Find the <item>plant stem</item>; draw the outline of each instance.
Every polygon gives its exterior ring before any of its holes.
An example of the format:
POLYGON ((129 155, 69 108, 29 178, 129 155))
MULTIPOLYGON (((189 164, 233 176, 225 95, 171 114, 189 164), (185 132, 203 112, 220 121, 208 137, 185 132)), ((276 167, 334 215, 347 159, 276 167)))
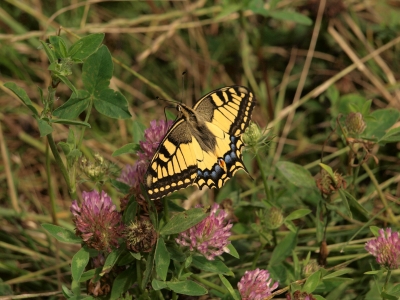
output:
POLYGON ((68 173, 59 153, 57 149, 53 138, 51 134, 47 135, 48 142, 53 154, 57 164, 67 184, 69 193, 72 200, 73 199, 77 199, 76 189, 74 185, 71 185, 70 179, 69 178, 68 173))
POLYGON ((48 193, 50 198, 51 208, 51 212, 52 220, 54 225, 58 225, 58 222, 56 214, 56 209, 54 191, 52 187, 52 182, 50 166, 51 165, 51 161, 48 144, 47 146, 45 154, 46 158, 46 172, 48 188, 48 193))
POLYGON ((271 197, 268 185, 267 178, 264 171, 261 160, 261 159, 257 152, 256 155, 255 153, 256 158, 262 177, 264 188, 265 193, 268 204, 269 203, 271 202, 271 197))
POLYGON ((222 293, 226 294, 227 293, 226 289, 222 288, 222 287, 211 282, 205 279, 200 276, 193 274, 189 276, 204 285, 221 292, 222 293))
POLYGON ((383 287, 383 291, 386 291, 387 290, 387 286, 389 282, 391 275, 391 270, 388 270, 385 280, 384 286, 383 287))
MULTIPOLYGON (((93 104, 93 100, 92 98, 89 102, 89 105, 86 111, 86 115, 84 123, 85 121, 87 124, 92 110, 93 104)), ((79 141, 76 147, 77 149, 81 148, 81 146, 83 139, 84 134, 86 127, 87 126, 81 126, 81 130, 80 134, 79 141)))
POLYGON ((389 218, 393 224, 398 224, 398 223, 395 216, 394 215, 392 210, 389 206, 385 196, 382 191, 376 178, 373 173, 365 162, 364 164, 363 162, 362 166, 367 173, 373 184, 375 188, 377 193, 378 193, 379 197, 382 202, 388 213, 389 218))
POLYGON ((257 262, 262 250, 263 250, 265 245, 263 243, 259 248, 254 256, 253 262, 252 265, 252 269, 256 269, 255 268, 257 264, 257 262))

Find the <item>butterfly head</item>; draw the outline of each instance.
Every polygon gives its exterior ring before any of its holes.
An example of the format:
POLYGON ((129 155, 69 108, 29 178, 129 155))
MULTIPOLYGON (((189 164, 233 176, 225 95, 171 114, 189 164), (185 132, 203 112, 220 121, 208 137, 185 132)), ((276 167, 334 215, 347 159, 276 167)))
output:
POLYGON ((176 107, 177 110, 183 118, 184 118, 188 121, 197 122, 197 115, 194 111, 194 110, 183 104, 177 104, 176 107))

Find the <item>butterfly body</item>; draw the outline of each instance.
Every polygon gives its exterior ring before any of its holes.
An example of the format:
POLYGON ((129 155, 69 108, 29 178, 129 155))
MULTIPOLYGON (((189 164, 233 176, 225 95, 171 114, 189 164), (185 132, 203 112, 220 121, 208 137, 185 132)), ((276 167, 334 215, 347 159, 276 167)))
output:
POLYGON ((178 104, 177 109, 181 114, 162 140, 151 162, 145 175, 145 183, 150 199, 154 200, 165 196, 172 192, 186 187, 190 185, 196 185, 201 189, 205 186, 212 188, 219 188, 240 169, 247 171, 242 161, 242 151, 243 143, 241 139, 241 135, 249 124, 252 110, 255 104, 255 99, 253 95, 247 88, 239 86, 231 86, 212 91, 204 96, 191 108, 183 104, 178 104))

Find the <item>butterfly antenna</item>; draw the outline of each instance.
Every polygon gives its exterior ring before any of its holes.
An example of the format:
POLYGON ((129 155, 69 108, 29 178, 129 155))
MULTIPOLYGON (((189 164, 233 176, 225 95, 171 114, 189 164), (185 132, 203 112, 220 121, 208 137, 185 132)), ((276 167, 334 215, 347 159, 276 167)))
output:
POLYGON ((185 70, 182 74, 182 94, 181 101, 182 103, 185 95, 184 94, 184 93, 186 89, 185 88, 185 76, 187 72, 185 70))

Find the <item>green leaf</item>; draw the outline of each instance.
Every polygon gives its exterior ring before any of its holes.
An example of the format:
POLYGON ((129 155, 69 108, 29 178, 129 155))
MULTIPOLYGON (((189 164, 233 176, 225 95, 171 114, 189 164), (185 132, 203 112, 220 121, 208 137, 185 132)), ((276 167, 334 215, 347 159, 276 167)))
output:
POLYGON ((284 218, 284 223, 289 230, 294 233, 296 233, 298 229, 292 221, 285 219, 284 218))
POLYGON ((240 258, 239 254, 235 248, 232 244, 231 242, 227 247, 229 250, 228 254, 234 257, 239 259, 240 258))
POLYGON ((51 224, 49 224, 45 223, 40 225, 51 235, 59 241, 66 243, 79 244, 83 241, 82 240, 81 238, 76 236, 75 233, 63 227, 51 224))
POLYGON ((185 259, 184 265, 186 269, 189 268, 193 261, 193 256, 191 255, 189 255, 186 260, 185 259))
POLYGON ((302 289, 302 291, 306 292, 307 293, 312 293, 317 287, 321 282, 321 271, 319 270, 316 272, 315 272, 308 277, 302 289))
POLYGON ((364 272, 364 274, 371 275, 375 275, 383 273, 383 270, 376 270, 372 271, 364 272))
POLYGON ((79 282, 80 279, 89 261, 90 255, 86 248, 84 247, 83 247, 73 256, 71 264, 71 273, 73 280, 79 282))
POLYGON ((200 208, 195 208, 179 213, 175 214, 165 225, 160 232, 161 235, 167 235, 176 234, 184 231, 192 227, 206 218, 210 214, 204 212, 204 209, 200 208))
POLYGON ((61 148, 64 154, 67 155, 72 151, 73 147, 71 147, 71 145, 65 142, 59 142, 57 145, 61 148))
POLYGON ((104 38, 104 33, 97 33, 95 34, 91 34, 87 36, 80 39, 71 46, 69 50, 69 55, 74 59, 84 60, 85 59, 92 54, 98 49, 102 42, 104 38))
POLYGON ((128 206, 125 210, 123 216, 123 220, 125 224, 128 224, 136 219, 136 216, 138 204, 137 201, 132 201, 132 199, 134 200, 135 198, 136 197, 132 195, 129 200, 128 202, 128 206))
POLYGON ((109 51, 106 46, 102 45, 98 50, 87 58, 83 65, 82 72, 82 81, 89 94, 93 95, 101 90, 108 88, 113 71, 113 65, 111 55, 109 51))
POLYGON ((137 260, 133 255, 132 256, 130 251, 127 251, 123 253, 119 259, 117 265, 120 266, 125 266, 133 263, 137 260))
POLYGON ((142 281, 140 284, 142 290, 144 290, 146 286, 150 279, 151 274, 153 273, 154 263, 154 255, 155 253, 153 249, 148 255, 146 261, 146 268, 143 275, 142 281))
POLYGON ((370 109, 372 102, 372 100, 368 100, 364 102, 360 111, 360 113, 364 116, 368 116, 370 113, 370 109))
POLYGON ((334 182, 336 183, 336 179, 333 171, 331 167, 325 164, 321 163, 319 163, 319 166, 326 171, 334 182))
POLYGON ((72 292, 73 291, 71 291, 64 285, 62 285, 62 291, 63 295, 67 298, 65 299, 69 299, 74 296, 72 292))
POLYGON ((337 114, 341 113, 345 115, 346 115, 351 112, 354 112, 354 108, 351 107, 356 107, 357 109, 355 110, 361 110, 365 102, 367 101, 366 98, 359 94, 347 94, 341 97, 340 97, 339 101, 337 104, 337 114))
POLYGON ((369 213, 349 192, 345 191, 347 190, 339 189, 343 191, 342 192, 346 197, 349 201, 349 204, 353 207, 355 208, 366 217, 370 216, 369 215, 369 213))
POLYGON ((86 122, 81 121, 77 121, 66 119, 49 119, 50 123, 56 123, 68 125, 83 126, 90 128, 91 128, 90 124, 86 122))
POLYGON ((394 300, 398 300, 400 298, 397 296, 393 295, 386 292, 382 291, 381 295, 382 299, 394 300))
POLYGON ((341 198, 346 209, 346 212, 349 217, 352 218, 352 212, 351 212, 349 204, 345 193, 344 194, 344 190, 340 188, 338 191, 341 198))
POLYGON ((286 221, 290 221, 293 220, 298 219, 311 213, 311 210, 307 209, 299 209, 295 211, 294 211, 288 215, 285 219, 286 221))
POLYGON ((36 121, 37 119, 40 135, 40 137, 43 137, 48 135, 48 134, 52 133, 53 129, 52 126, 49 125, 48 122, 42 119, 35 117, 36 121))
POLYGON ((98 273, 100 272, 99 268, 96 269, 92 269, 87 271, 82 274, 80 278, 80 282, 84 282, 94 277, 97 271, 98 273))
POLYGON ((193 281, 187 280, 188 281, 174 282, 167 282, 167 285, 170 289, 179 294, 187 295, 192 296, 199 296, 204 295, 208 293, 208 290, 193 281))
POLYGON ((273 11, 268 11, 268 15, 272 18, 280 20, 291 21, 304 25, 309 26, 313 23, 311 19, 303 14, 292 11, 277 10, 273 11))
POLYGON ((121 247, 121 248, 118 249, 114 249, 107 257, 102 270, 101 275, 103 275, 111 270, 114 266, 118 260, 118 259, 125 250, 125 249, 121 247))
POLYGON ((219 274, 219 277, 221 281, 228 290, 230 294, 234 300, 240 300, 232 286, 228 280, 221 274, 219 274))
POLYGON ((167 274, 170 262, 170 255, 165 245, 164 238, 160 237, 157 242, 156 250, 155 255, 155 263, 156 271, 158 275, 161 279, 165 281, 166 279, 167 274))
POLYGON ((400 140, 400 127, 395 127, 397 128, 393 128, 387 131, 385 135, 378 141, 378 143, 382 143, 399 142, 400 140))
POLYGON ((71 96, 65 103, 53 111, 53 115, 63 119, 68 119, 72 120, 77 118, 88 106, 90 102, 89 96, 90 96, 88 92, 84 90, 78 90, 78 94, 74 93, 71 96))
POLYGON ((330 101, 333 107, 334 106, 335 106, 339 98, 339 92, 335 85, 330 85, 326 92, 326 95, 330 101))
POLYGON ((114 157, 124 154, 128 153, 129 154, 133 154, 137 152, 140 147, 138 144, 134 143, 130 143, 121 147, 113 152, 112 155, 114 157))
POLYGON ((282 263, 287 257, 291 255, 292 251, 294 250, 297 242, 297 233, 295 233, 289 232, 285 238, 279 243, 278 244, 273 251, 272 254, 271 258, 269 262, 269 266, 278 265, 282 263))
POLYGON ((8 83, 4 83, 4 86, 9 89, 26 105, 31 111, 34 115, 38 117, 39 115, 31 100, 28 96, 25 90, 19 87, 13 82, 6 82, 8 83))
POLYGON ((387 130, 393 126, 398 120, 400 115, 400 111, 392 108, 386 109, 380 109, 375 111, 370 114, 370 118, 371 117, 375 119, 366 119, 367 126, 363 135, 364 136, 370 138, 375 138, 379 140, 385 136, 387 130))
POLYGON ((154 290, 159 290, 168 288, 167 287, 167 283, 165 281, 161 281, 154 279, 152 281, 152 286, 154 290))
POLYGON ((370 226, 369 228, 371 232, 372 232, 375 237, 379 237, 379 230, 382 229, 376 226, 370 226))
POLYGON ((67 51, 67 47, 64 40, 61 37, 57 36, 50 36, 49 39, 50 42, 53 47, 54 47, 55 53, 56 58, 66 58, 68 55, 67 51))
POLYGON ((122 119, 126 119, 131 117, 128 108, 128 104, 125 97, 120 93, 108 88, 113 70, 113 65, 110 53, 107 48, 103 45, 94 53, 87 58, 83 65, 82 80, 91 97, 95 108, 102 114, 111 118, 122 119))
POLYGON ((219 274, 229 275, 233 276, 234 275, 232 271, 220 260, 209 260, 207 259, 203 256, 194 256, 193 258, 192 265, 201 270, 208 272, 219 274))
POLYGON ((223 18, 229 15, 242 9, 243 8, 243 4, 239 3, 233 3, 222 7, 222 9, 219 14, 215 17, 215 20, 218 20, 223 18))
POLYGON ((303 167, 297 164, 295 164, 291 162, 282 162, 277 162, 276 166, 281 173, 287 180, 293 184, 298 187, 311 188, 311 189, 316 187, 315 181, 313 177, 311 176, 310 172, 303 167))
POLYGON ((47 56, 49 60, 50 64, 56 61, 57 59, 54 52, 49 46, 49 44, 44 41, 40 41, 47 56))
POLYGON ((112 179, 111 178, 110 182, 114 188, 118 189, 118 190, 124 194, 125 194, 129 193, 130 187, 129 185, 125 183, 118 180, 112 179))
POLYGON ((118 276, 114 279, 111 292, 110 299, 120 299, 121 295, 127 291, 137 280, 136 271, 133 270, 133 268, 129 268, 125 270, 118 274, 118 276))
POLYGON ((133 140, 134 144, 140 144, 138 143, 144 139, 144 131, 146 128, 146 126, 142 123, 136 120, 134 121, 133 122, 133 140))
POLYGON ((243 9, 247 9, 252 11, 256 14, 259 14, 263 16, 268 17, 269 15, 269 10, 266 10, 264 7, 264 2, 259 0, 252 0, 247 3, 245 2, 242 3, 246 6, 244 6, 243 9))
POLYGON ((324 276, 323 277, 324 281, 326 279, 337 277, 338 277, 344 274, 353 273, 354 271, 353 269, 349 268, 344 268, 324 276))
POLYGON ((111 118, 120 119, 126 119, 132 117, 128 109, 128 104, 126 99, 120 92, 109 89, 104 89, 95 93, 94 98, 94 106, 98 112, 102 114, 111 118))
POLYGON ((56 74, 56 78, 57 76, 62 82, 68 86, 73 93, 77 94, 78 92, 74 85, 72 84, 66 76, 60 74, 56 74))

